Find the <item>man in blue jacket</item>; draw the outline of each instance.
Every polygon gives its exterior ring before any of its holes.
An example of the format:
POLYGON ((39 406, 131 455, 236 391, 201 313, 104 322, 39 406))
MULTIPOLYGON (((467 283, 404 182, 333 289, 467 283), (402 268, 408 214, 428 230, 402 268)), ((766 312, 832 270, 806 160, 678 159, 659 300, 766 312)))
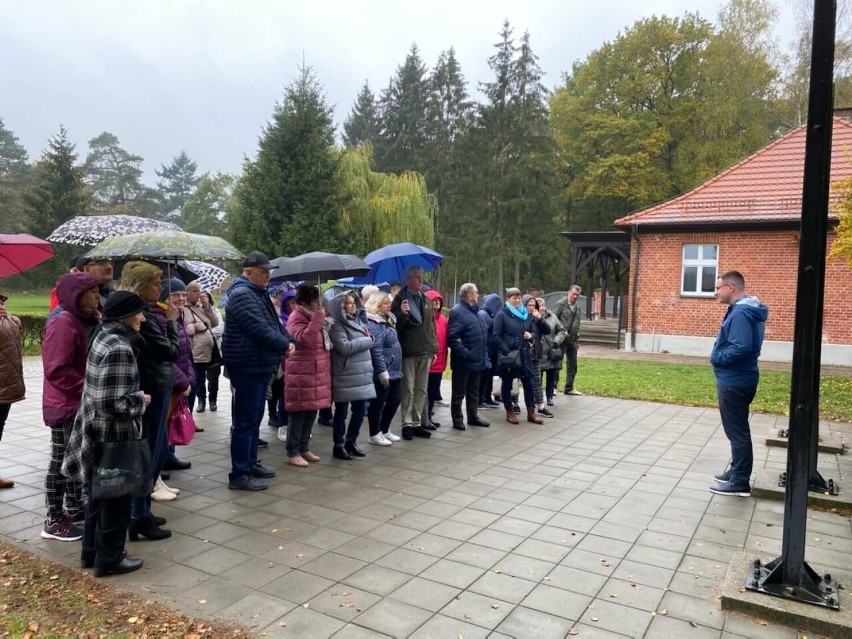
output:
POLYGON ((721 327, 710 357, 717 383, 717 397, 724 431, 731 444, 732 460, 728 470, 713 477, 718 484, 710 487, 710 491, 722 495, 750 496, 750 480, 753 464, 753 451, 748 417, 750 405, 755 395, 759 379, 758 360, 761 350, 768 310, 757 298, 746 294, 744 277, 739 271, 727 271, 716 280, 715 294, 720 303, 728 305, 721 327))
POLYGON ((477 305, 479 294, 475 283, 464 283, 459 290, 459 300, 451 311, 448 323, 448 344, 451 351, 452 384, 451 411, 453 429, 466 430, 462 415, 462 399, 466 401, 467 425, 487 427, 491 424, 478 416, 480 374, 487 368, 487 345, 488 331, 483 320, 479 315, 479 309, 477 305))
POLYGON ((256 251, 247 255, 243 262, 243 274, 229 287, 223 343, 223 359, 233 387, 231 448, 232 468, 229 478, 229 489, 257 491, 268 488, 267 478, 275 477, 275 471, 264 467, 258 460, 259 425, 263 415, 267 387, 281 360, 281 354, 294 352, 295 347, 281 325, 276 311, 267 293, 267 288, 273 267, 264 253, 256 251))

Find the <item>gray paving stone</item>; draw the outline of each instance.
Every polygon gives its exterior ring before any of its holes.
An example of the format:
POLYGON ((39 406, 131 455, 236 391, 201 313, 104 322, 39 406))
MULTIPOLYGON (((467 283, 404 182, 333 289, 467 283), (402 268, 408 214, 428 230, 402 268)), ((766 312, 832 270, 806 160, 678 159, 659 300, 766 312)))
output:
POLYGON ((438 614, 434 616, 419 628, 414 634, 410 635, 413 639, 430 639, 442 637, 463 637, 466 639, 482 639, 496 637, 486 628, 482 627, 457 619, 438 614))
POLYGON ((487 571, 486 570, 447 559, 442 559, 431 566, 420 574, 421 577, 459 588, 466 588, 483 574, 487 571))
POLYGON ((720 639, 722 633, 717 629, 699 625, 692 625, 685 621, 665 616, 657 615, 652 621, 645 635, 645 639, 669 639, 673 637, 688 637, 698 639, 720 639))
POLYGON ((540 584, 531 592, 523 602, 523 606, 563 618, 572 622, 577 621, 592 601, 592 597, 544 584, 540 584))
POLYGON ((724 613, 718 608, 717 602, 685 595, 673 592, 667 592, 661 602, 660 607, 668 610, 670 617, 722 630, 725 619, 724 613))
POLYGON ((333 586, 335 582, 325 578, 295 570, 293 570, 272 581, 260 588, 260 590, 296 603, 301 604, 308 602, 311 598, 333 586))
POLYGON ((440 610, 461 593, 460 589, 426 579, 415 577, 391 593, 390 597, 399 601, 428 610, 434 613, 440 610))
POLYGON ((344 583, 385 597, 411 579, 411 575, 403 572, 380 566, 373 564, 365 567, 347 577, 344 583))
POLYGON ((534 637, 538 639, 563 639, 571 628, 573 624, 569 620, 518 605, 496 629, 500 632, 511 637, 534 637))
POLYGON ((301 566, 298 570, 308 573, 320 576, 335 581, 340 581, 369 564, 366 562, 333 552, 328 552, 313 560, 301 566))
POLYGON ((514 605, 495 597, 485 596, 468 591, 462 593, 451 601, 441 612, 444 615, 468 622, 475 625, 491 629, 496 628, 500 623, 513 609, 514 605))
POLYGON ((298 606, 283 615, 279 619, 263 629, 262 637, 331 637, 345 625, 343 621, 302 606, 298 606), (280 623, 286 624, 283 628, 280 623))
POLYGON ((416 629, 422 625, 432 616, 429 611, 391 599, 383 599, 377 603, 357 618, 356 625, 395 637, 406 637, 412 634, 416 629))
POLYGON ((575 568, 569 565, 561 565, 556 567, 545 576, 543 582, 551 586, 587 595, 591 597, 596 595, 607 581, 607 576, 575 568))
POLYGON ((439 560, 438 558, 427 554, 416 552, 402 548, 398 548, 375 562, 375 565, 380 566, 413 575, 417 575, 439 560))
POLYGON ((215 617, 231 624, 235 624, 259 631, 293 610, 297 605, 293 603, 266 593, 250 592, 239 600, 217 612, 215 617))
POLYGON ((362 612, 381 600, 380 596, 358 589, 338 584, 317 595, 308 602, 310 609, 346 622, 352 621, 359 616, 362 612))

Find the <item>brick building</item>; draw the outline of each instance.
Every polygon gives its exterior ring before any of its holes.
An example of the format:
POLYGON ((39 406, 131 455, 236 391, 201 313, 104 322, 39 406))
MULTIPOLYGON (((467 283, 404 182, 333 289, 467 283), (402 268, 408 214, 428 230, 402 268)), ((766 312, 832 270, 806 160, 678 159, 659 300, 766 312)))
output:
MULTIPOLYGON (((739 270, 745 275, 747 292, 760 298, 770 308, 762 359, 791 362, 806 128, 800 127, 691 191, 615 221, 615 225, 630 234, 629 294, 624 303, 627 349, 650 352, 664 352, 708 356, 725 310, 714 298, 715 277, 728 270, 739 270)), ((843 260, 833 260, 826 267, 822 363, 852 365, 852 271, 843 260)), ((833 120, 831 182, 852 176, 852 123, 836 115, 833 120)), ((836 237, 831 229, 827 241, 829 250, 836 237)), ((831 212, 829 229, 837 223, 831 212)), ((832 189, 831 201, 838 199, 838 193, 832 189)))

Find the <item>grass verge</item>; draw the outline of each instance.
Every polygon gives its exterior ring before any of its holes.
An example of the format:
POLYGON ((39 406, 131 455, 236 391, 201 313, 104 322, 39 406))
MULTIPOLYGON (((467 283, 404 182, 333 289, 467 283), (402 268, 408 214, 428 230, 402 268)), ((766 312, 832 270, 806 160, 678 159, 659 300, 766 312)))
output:
MULTIPOLYGON (((578 386, 587 394, 637 400, 706 407, 717 407, 714 374, 709 366, 689 364, 678 364, 586 358, 579 361, 578 386)), ((852 377, 836 376, 823 376, 820 385, 820 419, 852 422, 852 377)), ((753 411, 772 414, 789 415, 791 376, 788 372, 762 371, 758 391, 752 406, 753 411)))
POLYGON ((7 543, 0 541, 0 636, 31 638, 77 637, 83 639, 107 637, 122 638, 165 637, 249 639, 248 631, 227 624, 203 622, 115 587, 105 580, 100 580, 7 543))

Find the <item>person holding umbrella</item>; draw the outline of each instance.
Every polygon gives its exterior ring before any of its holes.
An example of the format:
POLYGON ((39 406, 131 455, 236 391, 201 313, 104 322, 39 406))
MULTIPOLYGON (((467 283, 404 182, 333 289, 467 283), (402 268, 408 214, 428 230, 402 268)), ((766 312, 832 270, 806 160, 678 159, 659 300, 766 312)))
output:
POLYGON ((275 476, 275 471, 265 467, 258 461, 259 427, 263 414, 267 388, 270 379, 279 365, 283 353, 293 354, 295 346, 281 323, 267 292, 271 270, 275 268, 264 253, 254 250, 243 259, 243 274, 232 283, 227 292, 228 302, 223 342, 223 358, 233 386, 231 449, 232 468, 229 477, 229 488, 235 490, 259 491, 268 488, 267 479, 275 476))

